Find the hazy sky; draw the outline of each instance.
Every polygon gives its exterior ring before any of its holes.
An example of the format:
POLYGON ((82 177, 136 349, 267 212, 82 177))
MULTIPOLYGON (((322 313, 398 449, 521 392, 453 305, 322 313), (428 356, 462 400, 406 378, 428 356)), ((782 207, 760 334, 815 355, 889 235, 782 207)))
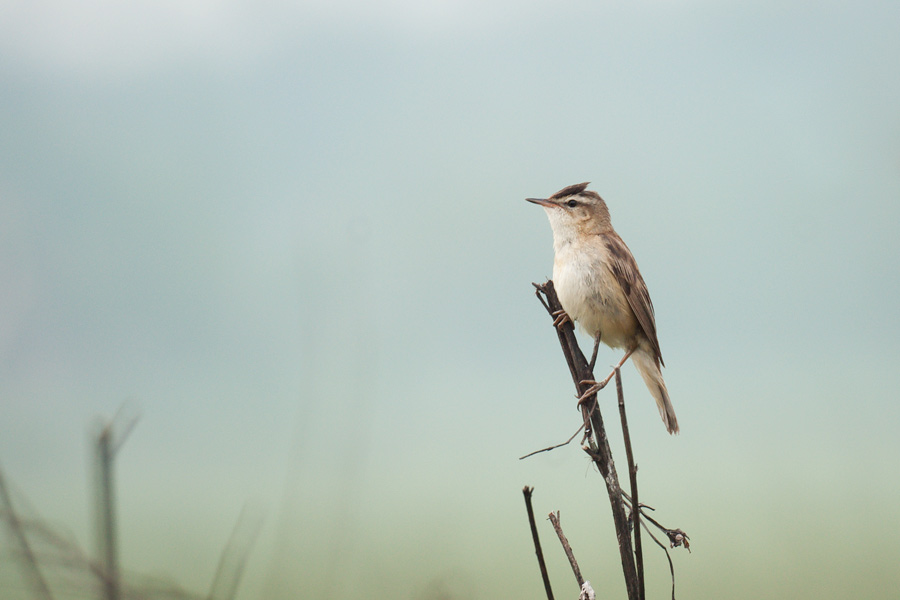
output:
MULTIPOLYGON (((665 523, 691 533, 694 553, 674 556, 683 597, 889 598, 896 595, 900 436, 898 359, 900 268, 900 6, 895 2, 386 2, 84 2, 0 1, 0 400, 0 465, 16 491, 41 516, 92 549, 89 431, 122 407, 121 422, 140 416, 116 461, 122 562, 128 573, 152 574, 205 594, 232 527, 245 504, 265 518, 239 598, 539 598, 542 593, 520 491, 533 484, 538 515, 559 509, 583 571, 606 596, 623 592, 603 483, 576 446, 519 462, 517 456, 567 438, 579 423, 568 373, 547 316, 530 287, 552 273, 551 233, 543 211, 523 201, 585 180, 608 201, 615 227, 633 250, 653 297, 667 381, 683 433, 669 438, 642 383, 629 365, 625 385, 642 484, 641 496, 665 523)), ((541 524, 559 597, 575 586, 546 522, 541 524)), ((654 594, 667 595, 666 558, 654 552, 647 566, 654 594)), ((605 349, 598 372, 620 358, 605 349)))

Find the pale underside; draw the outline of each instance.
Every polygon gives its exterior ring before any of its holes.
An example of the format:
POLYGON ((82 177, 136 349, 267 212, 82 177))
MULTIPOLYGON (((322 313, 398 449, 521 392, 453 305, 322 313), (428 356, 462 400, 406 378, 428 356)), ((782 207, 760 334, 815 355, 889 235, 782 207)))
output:
POLYGON ((605 252, 598 248, 594 256, 584 256, 585 246, 580 246, 581 255, 577 258, 571 255, 576 251, 570 244, 558 249, 554 262, 553 278, 559 299, 566 313, 594 339, 600 333, 602 342, 611 347, 629 349, 636 344, 639 324, 624 292, 612 271, 608 268, 605 252))

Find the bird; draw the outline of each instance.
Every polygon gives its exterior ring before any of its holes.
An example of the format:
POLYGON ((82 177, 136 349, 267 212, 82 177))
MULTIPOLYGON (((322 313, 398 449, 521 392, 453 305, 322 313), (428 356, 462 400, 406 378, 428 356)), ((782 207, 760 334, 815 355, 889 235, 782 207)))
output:
MULTIPOLYGON (((609 209, 599 194, 587 189, 589 181, 565 187, 548 198, 525 198, 545 209, 552 229, 554 253, 553 283, 564 312, 554 322, 558 324, 571 319, 595 340, 590 366, 593 370, 600 341, 612 348, 627 351, 619 366, 630 357, 655 401, 661 417, 669 434, 679 433, 679 426, 661 370, 664 365, 657 336, 654 308, 646 285, 631 251, 612 226, 609 209)), ((582 396, 582 400, 602 386, 607 382, 595 386, 582 396)))

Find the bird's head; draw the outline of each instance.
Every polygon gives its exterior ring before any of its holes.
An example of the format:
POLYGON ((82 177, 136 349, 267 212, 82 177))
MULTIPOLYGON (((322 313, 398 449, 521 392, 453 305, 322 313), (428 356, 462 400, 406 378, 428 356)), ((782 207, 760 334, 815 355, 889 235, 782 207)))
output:
POLYGON ((546 199, 528 198, 526 200, 544 207, 547 213, 556 239, 560 240, 581 235, 593 235, 603 233, 612 229, 609 211, 604 201, 596 192, 587 190, 588 182, 567 186, 546 199))

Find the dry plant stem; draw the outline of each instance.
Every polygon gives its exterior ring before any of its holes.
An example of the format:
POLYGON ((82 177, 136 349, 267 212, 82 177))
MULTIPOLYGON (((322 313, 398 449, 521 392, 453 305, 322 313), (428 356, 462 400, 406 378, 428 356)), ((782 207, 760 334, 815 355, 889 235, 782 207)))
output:
POLYGON ((590 424, 590 410, 593 405, 587 397, 581 398, 589 386, 582 381, 592 380, 592 374, 589 369, 587 361, 579 348, 575 337, 573 324, 562 308, 555 291, 552 280, 548 280, 544 285, 533 284, 536 289, 536 295, 546 309, 554 319, 553 323, 572 377, 578 391, 577 395, 580 399, 586 438, 591 435, 590 424), (586 378, 580 377, 585 373, 590 375, 586 378))
POLYGON ((555 513, 551 512, 548 516, 557 534, 572 568, 580 590, 584 586, 584 580, 570 545, 565 535, 562 530, 559 517, 559 511, 555 513))
POLYGON ((626 500, 632 508, 632 513, 637 505, 641 520, 641 524, 653 541, 663 549, 666 555, 670 570, 672 585, 672 600, 675 600, 675 580, 674 565, 667 547, 654 535, 648 524, 651 524, 664 533, 669 540, 672 547, 683 546, 690 552, 689 545, 689 538, 686 533, 679 529, 669 529, 665 527, 648 515, 644 513, 644 509, 651 510, 656 510, 652 507, 644 504, 635 504, 631 497, 625 494, 626 500))
POLYGON ((519 458, 521 460, 540 453, 548 451, 564 446, 568 444, 584 429, 585 425, 583 422, 582 424, 570 438, 568 438, 565 442, 531 452, 519 458))
MULTIPOLYGON (((639 600, 637 577, 628 519, 625 510, 623 498, 601 414, 595 402, 586 398, 579 402, 584 421, 590 423, 593 436, 594 447, 585 447, 585 450, 594 461, 605 482, 612 511, 627 592, 629 600, 639 600)), ((566 322, 555 328, 574 383, 579 397, 584 395, 590 385, 583 382, 594 380, 588 362, 578 345, 571 322, 566 322)), ((551 279, 542 285, 534 284, 537 290, 536 294, 552 317, 562 309, 551 279)))
MULTIPOLYGON (((690 552, 690 538, 682 529, 671 529, 667 528, 644 512, 647 510, 654 511, 654 508, 646 504, 640 504, 638 505, 645 529, 648 529, 646 522, 653 524, 658 529, 668 538, 672 547, 677 547, 682 546, 690 552)), ((634 505, 630 496, 623 491, 623 495, 627 505, 634 511, 634 505)))
POLYGON ((26 576, 29 581, 29 587, 36 598, 48 600, 52 600, 52 594, 40 569, 38 561, 24 532, 23 523, 15 513, 2 473, 0 471, 0 517, 5 512, 8 527, 17 546, 18 552, 21 556, 26 576), (1 509, 5 506, 5 510, 1 509))
MULTIPOLYGON (((623 437, 629 469, 629 474, 632 505, 640 506, 638 501, 637 468, 634 459, 625 409, 623 388, 620 369, 616 366, 615 375, 619 412, 623 433, 623 437)), ((641 510, 632 510, 632 518, 634 522, 633 534, 638 587, 638 594, 639 600, 644 600, 645 596, 644 570, 641 537, 641 510)))
MULTIPOLYGON (((676 600, 675 595, 675 579, 674 566, 669 552, 665 545, 660 542, 653 534, 645 523, 644 528, 654 541, 658 545, 663 549, 666 555, 669 565, 672 584, 671 595, 672 600, 676 600)), ((659 527, 660 524, 653 522, 659 527)))
POLYGON ((621 490, 609 450, 609 443, 604 430, 602 420, 597 421, 594 416, 599 416, 599 411, 593 411, 592 422, 596 432, 598 432, 596 444, 599 448, 605 448, 606 452, 596 451, 586 445, 582 448, 591 457, 605 481, 614 521, 628 598, 630 600, 639 600, 636 570, 632 549, 630 525, 628 517, 625 513, 621 490))
POLYGON ((533 488, 525 485, 523 492, 528 516, 537 558, 548 600, 554 600, 550 582, 545 563, 536 526, 531 499, 533 488))
POLYGON ((594 342, 591 358, 589 362, 589 371, 593 372, 598 354, 599 347, 601 339, 599 334, 595 339, 594 342))

